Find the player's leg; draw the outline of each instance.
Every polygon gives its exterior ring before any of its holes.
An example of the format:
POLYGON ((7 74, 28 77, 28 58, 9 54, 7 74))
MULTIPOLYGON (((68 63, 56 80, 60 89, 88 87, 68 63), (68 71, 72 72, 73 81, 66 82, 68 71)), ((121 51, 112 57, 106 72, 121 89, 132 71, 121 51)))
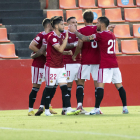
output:
POLYGON ((38 92, 42 82, 44 69, 43 68, 33 67, 32 65, 31 69, 32 75, 32 81, 33 87, 31 92, 29 96, 29 111, 28 115, 30 116, 34 116, 35 115, 33 110, 33 106, 36 99, 37 93, 38 92))
POLYGON ((62 97, 64 101, 66 108, 67 108, 66 115, 72 115, 79 114, 80 110, 73 110, 71 107, 70 99, 70 95, 68 94, 67 83, 67 78, 65 68, 61 68, 59 69, 58 82, 62 92, 62 97))
POLYGON ((113 74, 112 83, 116 84, 115 85, 115 86, 119 92, 120 97, 123 105, 123 112, 121 113, 125 114, 128 114, 129 113, 127 108, 126 93, 126 92, 122 84, 122 78, 121 73, 119 69, 120 68, 114 68, 113 71, 114 69, 113 74))
MULTIPOLYGON (((44 89, 41 100, 40 106, 38 110, 35 114, 35 116, 40 116, 45 110, 44 106, 45 104, 45 91, 47 90, 44 89)), ((57 86, 56 84, 53 88, 52 93, 50 95, 50 100, 49 109, 51 114, 57 114, 57 112, 56 112, 52 109, 51 102, 52 98, 53 98, 56 91, 57 86)))
POLYGON ((49 109, 50 104, 52 95, 50 94, 54 93, 54 86, 55 86, 58 73, 58 71, 54 68, 52 68, 45 66, 45 76, 46 86, 44 91, 45 105, 45 115, 48 116, 52 116, 52 115, 49 109))
MULTIPOLYGON (((95 65, 91 65, 91 74, 94 81, 95 93, 95 100, 97 96, 97 92, 98 82, 97 83, 98 78, 99 64, 93 64, 95 65)), ((103 114, 101 111, 100 109, 100 114, 103 114)), ((100 107, 99 106, 99 108, 100 108, 100 107)))
POLYGON ((90 79, 90 70, 91 66, 89 65, 82 65, 79 67, 78 76, 78 81, 76 93, 77 103, 77 109, 78 109, 82 110, 83 106, 83 96, 84 92, 82 91, 84 91, 85 79, 91 80, 90 79))
POLYGON ((100 105, 104 95, 104 87, 105 83, 111 83, 113 74, 113 70, 111 69, 99 69, 98 74, 98 87, 96 89, 96 94, 95 103, 95 107, 91 112, 84 114, 86 115, 90 115, 101 114, 100 109, 100 105))

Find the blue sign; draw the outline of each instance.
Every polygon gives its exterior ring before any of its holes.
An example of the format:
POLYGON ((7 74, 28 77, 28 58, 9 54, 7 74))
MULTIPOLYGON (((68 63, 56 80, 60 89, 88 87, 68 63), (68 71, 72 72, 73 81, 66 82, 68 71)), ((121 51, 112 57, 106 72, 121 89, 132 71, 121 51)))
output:
POLYGON ((93 11, 94 16, 94 20, 96 20, 98 18, 98 14, 94 12, 93 11))
POLYGON ((140 34, 140 28, 139 26, 138 31, 140 34))
POLYGON ((124 5, 128 5, 129 4, 129 0, 121 0, 122 4, 124 5))

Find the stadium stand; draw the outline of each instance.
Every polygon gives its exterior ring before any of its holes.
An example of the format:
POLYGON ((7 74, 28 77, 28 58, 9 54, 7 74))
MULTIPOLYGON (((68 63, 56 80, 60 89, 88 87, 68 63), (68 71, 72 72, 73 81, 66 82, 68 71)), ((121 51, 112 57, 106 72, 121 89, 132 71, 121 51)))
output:
POLYGON ((136 38, 140 38, 140 24, 133 24, 133 36, 136 38))
POLYGON ((127 0, 117 0, 117 6, 120 7, 136 7, 138 6, 134 5, 133 0, 125 1, 127 0))
POLYGON ((91 9, 94 15, 94 19, 93 23, 96 23, 97 22, 97 18, 101 16, 102 16, 102 12, 100 8, 96 9, 91 9))
POLYGON ((119 8, 115 8, 117 9, 105 9, 105 16, 109 18, 110 22, 125 22, 125 20, 122 20, 121 9, 119 8), (111 13, 111 14, 110 15, 110 13, 111 13))
POLYGON ((115 26, 117 27, 114 28, 114 31, 113 31, 117 39, 118 38, 132 38, 134 37, 130 35, 130 31, 129 24, 121 24, 123 25, 119 24, 115 26))
POLYGON ((122 40, 121 43, 121 49, 123 54, 132 54, 132 55, 136 54, 140 54, 139 49, 138 51, 138 47, 137 40, 122 40))
POLYGON ((78 23, 84 23, 82 15, 82 10, 80 9, 76 10, 66 10, 66 19, 72 16, 75 16, 77 20, 78 23))
POLYGON ((121 55, 122 53, 123 52, 119 52, 118 41, 116 39, 116 43, 115 50, 116 55, 121 55))
POLYGON ((93 8, 98 8, 95 4, 95 0, 86 0, 86 3, 85 0, 80 0, 78 1, 79 3, 79 8, 85 9, 90 8, 88 9, 93 8))
POLYGON ((5 28, 0 28, 0 42, 9 42, 11 41, 7 39, 7 29, 5 28))
POLYGON ((114 0, 98 0, 98 7, 103 8, 115 8, 118 7, 114 5, 114 0))
POLYGON ((62 9, 79 9, 79 7, 76 7, 76 3, 75 0, 59 0, 59 8, 62 9))
POLYGON ((47 18, 52 18, 54 16, 60 16, 64 17, 63 14, 63 10, 47 10, 47 18))
POLYGON ((0 58, 17 58, 19 57, 15 55, 15 45, 13 44, 0 44, 0 58))
POLYGON ((140 0, 136 0, 136 4, 139 8, 140 6, 140 0))
POLYGON ((126 8, 125 7, 124 12, 125 21, 130 22, 136 22, 140 21, 140 16, 139 12, 140 14, 140 9, 138 8, 126 8))

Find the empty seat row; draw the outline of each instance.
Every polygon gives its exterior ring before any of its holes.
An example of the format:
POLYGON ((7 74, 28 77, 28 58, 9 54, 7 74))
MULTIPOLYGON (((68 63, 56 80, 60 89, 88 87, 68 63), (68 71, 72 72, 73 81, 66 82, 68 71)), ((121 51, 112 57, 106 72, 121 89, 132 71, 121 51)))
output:
MULTIPOLYGON (((105 16, 109 18, 110 22, 139 22, 140 20, 140 9, 138 8, 125 8, 124 11, 124 16, 125 20, 122 20, 121 8, 120 10, 120 8, 116 8, 114 9, 105 9, 105 16)), ((78 23, 82 23, 84 22, 83 20, 82 13, 83 13, 81 9, 77 9, 79 10, 66 10, 66 18, 68 18, 72 16, 75 16, 77 20, 78 23)), ((47 18, 50 18, 54 16, 63 16, 63 10, 48 10, 47 13, 47 18)), ((91 9, 94 15, 94 23, 98 22, 97 21, 97 18, 101 16, 102 16, 102 10, 100 9, 91 9)))
POLYGON ((116 40, 116 54, 118 55, 123 54, 127 54, 131 55, 136 54, 140 54, 139 50, 138 49, 138 44, 137 40, 121 40, 121 51, 123 52, 119 52, 118 46, 118 42, 116 40))
POLYGON ((62 9, 73 9, 84 8, 82 9, 90 8, 108 8, 123 7, 139 7, 140 5, 140 0, 136 0, 136 5, 134 5, 133 0, 117 0, 117 6, 114 5, 114 0, 98 0, 98 7, 95 4, 95 0, 78 0, 78 3, 79 7, 76 6, 76 1, 74 0, 59 0, 59 8, 62 9))

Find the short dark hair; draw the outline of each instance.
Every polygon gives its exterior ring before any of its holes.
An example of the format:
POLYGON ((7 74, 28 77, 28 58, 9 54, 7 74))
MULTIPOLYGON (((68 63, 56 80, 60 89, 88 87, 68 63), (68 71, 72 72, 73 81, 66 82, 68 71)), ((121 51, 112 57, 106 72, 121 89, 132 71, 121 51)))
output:
POLYGON ((104 16, 105 17, 100 17, 97 19, 101 21, 100 22, 105 24, 107 28, 110 22, 108 18, 104 16))
POLYGON ((45 28, 46 25, 51 23, 51 20, 47 18, 45 18, 42 22, 42 24, 45 28))
POLYGON ((61 16, 55 16, 51 18, 51 24, 53 28, 54 28, 56 24, 59 24, 62 20, 63 22, 63 17, 61 16))
POLYGON ((67 24, 71 19, 76 19, 76 17, 72 16, 73 17, 69 17, 67 20, 67 24))
POLYGON ((87 10, 85 11, 84 11, 83 15, 83 19, 85 19, 87 23, 92 23, 94 19, 94 15, 92 11, 91 10, 87 10))

